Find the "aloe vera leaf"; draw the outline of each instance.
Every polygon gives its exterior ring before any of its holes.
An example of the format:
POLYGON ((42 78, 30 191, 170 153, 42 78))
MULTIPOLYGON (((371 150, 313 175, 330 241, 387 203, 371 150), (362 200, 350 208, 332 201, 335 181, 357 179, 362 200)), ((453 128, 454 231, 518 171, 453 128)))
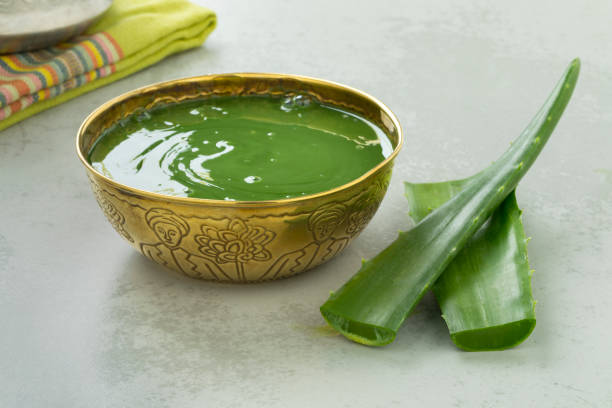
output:
MULTIPOLYGON (((516 346, 526 339, 535 328, 535 304, 531 291, 531 275, 528 264, 526 240, 514 191, 512 191, 493 213, 488 221, 474 234, 433 285, 432 290, 440 306, 452 340, 459 348, 470 351, 501 350, 516 346)), ((405 183, 405 191, 409 204, 411 217, 417 222, 458 193, 470 179, 435 183, 405 183)))
POLYGON ((523 132, 499 159, 469 181, 460 192, 426 217, 412 229, 401 233, 394 242, 369 261, 364 261, 359 271, 336 292, 332 292, 329 298, 320 308, 323 317, 332 327, 349 339, 366 345, 380 346, 393 342, 399 327, 415 306, 469 239, 474 234, 515 187, 533 163, 552 133, 573 93, 580 69, 580 60, 574 59, 544 104, 523 132))

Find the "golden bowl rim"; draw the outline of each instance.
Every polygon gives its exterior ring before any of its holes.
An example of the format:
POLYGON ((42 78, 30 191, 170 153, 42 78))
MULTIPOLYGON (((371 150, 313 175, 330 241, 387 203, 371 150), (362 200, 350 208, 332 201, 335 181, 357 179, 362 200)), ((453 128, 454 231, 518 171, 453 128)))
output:
POLYGON ((289 205, 300 202, 307 201, 330 195, 350 188, 366 179, 394 160, 403 146, 403 135, 400 123, 393 111, 377 98, 356 88, 336 82, 314 77, 291 74, 252 72, 235 72, 186 77, 171 80, 158 82, 143 86, 124 93, 112 98, 96 108, 83 120, 77 132, 76 147, 78 157, 87 170, 91 172, 115 188, 137 195, 163 201, 167 201, 185 204, 195 204, 222 207, 273 207, 289 205), (80 148, 80 142, 87 128, 96 118, 113 105, 140 93, 143 93, 155 88, 159 89, 183 82, 192 81, 212 80, 220 76, 237 76, 255 78, 289 78, 313 84, 341 88, 371 101, 387 114, 397 131, 397 143, 392 153, 378 164, 357 178, 335 188, 303 196, 272 200, 247 201, 237 200, 222 200, 191 197, 173 196, 157 193, 129 186, 112 179, 100 173, 88 162, 80 148))

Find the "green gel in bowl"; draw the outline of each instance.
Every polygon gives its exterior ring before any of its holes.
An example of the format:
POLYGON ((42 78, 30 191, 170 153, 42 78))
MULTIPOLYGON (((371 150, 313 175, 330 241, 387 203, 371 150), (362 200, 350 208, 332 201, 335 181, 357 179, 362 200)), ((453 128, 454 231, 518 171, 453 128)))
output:
POLYGON ((389 139, 377 125, 355 114, 337 107, 323 104, 307 95, 298 94, 283 97, 263 96, 212 97, 157 107, 143 113, 131 115, 112 126, 101 135, 88 153, 88 160, 95 169, 106 176, 128 186, 156 193, 173 196, 223 200, 255 201, 284 199, 317 193, 338 187, 359 177, 380 163, 394 151, 389 139))

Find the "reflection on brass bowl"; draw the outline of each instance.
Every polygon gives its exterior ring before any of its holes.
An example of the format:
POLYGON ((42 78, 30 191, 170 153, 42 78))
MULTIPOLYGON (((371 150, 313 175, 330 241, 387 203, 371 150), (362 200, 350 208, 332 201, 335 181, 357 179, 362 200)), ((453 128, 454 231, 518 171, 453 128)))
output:
POLYGON ((117 232, 141 253, 160 264, 191 277, 208 280, 235 282, 246 282, 270 280, 292 276, 329 260, 347 246, 365 227, 376 211, 387 189, 394 160, 402 144, 402 136, 397 118, 389 109, 376 99, 355 89, 323 80, 283 74, 225 74, 188 78, 156 84, 132 91, 111 100, 97 109, 85 119, 77 134, 77 152, 86 169, 96 198, 105 215, 117 232), (334 189, 296 198, 265 201, 227 201, 168 196, 136 189, 114 181, 97 172, 86 160, 87 153, 104 130, 122 118, 160 105, 216 95, 283 95, 293 93, 306 93, 324 103, 351 111, 377 124, 388 136, 394 147, 392 154, 379 164, 355 180, 334 189))

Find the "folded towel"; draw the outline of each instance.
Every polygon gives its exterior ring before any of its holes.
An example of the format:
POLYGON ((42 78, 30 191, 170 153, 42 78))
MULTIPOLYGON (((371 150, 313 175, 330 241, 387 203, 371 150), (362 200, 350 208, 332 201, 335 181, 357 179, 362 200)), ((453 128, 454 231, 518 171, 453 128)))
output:
POLYGON ((110 9, 83 35, 56 46, 41 50, 0 56, 0 131, 34 114, 128 75, 157 62, 170 54, 201 45, 216 24, 216 16, 212 11, 183 0, 115 0, 110 9))

